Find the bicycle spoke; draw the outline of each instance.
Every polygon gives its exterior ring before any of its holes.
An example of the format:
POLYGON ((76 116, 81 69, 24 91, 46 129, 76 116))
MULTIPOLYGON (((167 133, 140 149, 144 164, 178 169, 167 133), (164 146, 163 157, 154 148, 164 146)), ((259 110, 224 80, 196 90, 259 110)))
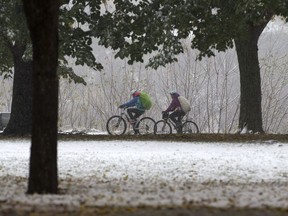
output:
POLYGON ((159 120, 161 121, 156 122, 154 129, 154 133, 157 134, 170 134, 172 133, 172 129, 170 124, 163 120, 159 120))
POLYGON ((195 133, 199 133, 199 129, 197 125, 197 124, 191 121, 186 121, 183 125, 182 129, 182 133, 190 134, 195 133))
POLYGON ((110 135, 120 135, 125 133, 127 126, 125 121, 122 117, 118 116, 112 116, 107 122, 106 126, 107 130, 110 135))
POLYGON ((152 118, 148 117, 145 117, 141 119, 140 120, 136 127, 138 133, 141 134, 153 134, 154 132, 154 128, 155 122, 152 118))

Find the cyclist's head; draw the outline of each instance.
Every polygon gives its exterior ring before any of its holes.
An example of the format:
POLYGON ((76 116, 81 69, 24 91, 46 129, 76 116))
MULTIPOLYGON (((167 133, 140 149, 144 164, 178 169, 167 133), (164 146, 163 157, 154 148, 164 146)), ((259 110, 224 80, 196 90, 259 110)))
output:
POLYGON ((136 90, 133 90, 132 92, 132 96, 135 97, 139 96, 140 95, 140 91, 136 90))
POLYGON ((178 91, 172 90, 174 91, 170 91, 170 95, 173 96, 180 95, 176 92, 178 91))

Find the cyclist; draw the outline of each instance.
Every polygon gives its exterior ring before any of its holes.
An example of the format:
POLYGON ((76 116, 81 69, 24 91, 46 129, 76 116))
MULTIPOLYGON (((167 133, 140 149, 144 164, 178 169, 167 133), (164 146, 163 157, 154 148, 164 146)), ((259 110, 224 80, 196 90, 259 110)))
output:
POLYGON ((168 108, 164 111, 162 111, 163 116, 167 115, 170 112, 172 112, 169 116, 170 119, 175 123, 176 127, 177 133, 181 133, 182 131, 181 125, 182 125, 181 121, 182 117, 186 114, 183 110, 179 101, 178 98, 180 96, 176 91, 172 91, 171 90, 170 95, 172 99, 172 100, 168 108))
POLYGON ((132 91, 132 96, 133 98, 129 101, 119 106, 119 108, 121 108, 128 107, 127 112, 131 120, 132 120, 131 123, 134 124, 136 123, 138 117, 140 117, 143 113, 144 115, 145 110, 140 100, 140 96, 141 92, 137 90, 136 91, 132 91))

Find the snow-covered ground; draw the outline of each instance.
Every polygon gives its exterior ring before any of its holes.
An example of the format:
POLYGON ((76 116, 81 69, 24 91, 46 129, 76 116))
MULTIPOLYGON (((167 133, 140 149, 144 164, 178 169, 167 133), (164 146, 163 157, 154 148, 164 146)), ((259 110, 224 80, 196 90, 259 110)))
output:
POLYGON ((275 207, 288 208, 287 178, 288 174, 288 144, 272 142, 254 143, 218 143, 135 141, 59 141, 58 148, 58 163, 60 195, 26 195, 30 147, 30 141, 17 140, 13 141, 0 141, 0 204, 30 206, 36 205, 45 207, 53 205, 64 206, 69 209, 78 208, 82 205, 91 206, 118 205, 122 206, 131 205, 135 206, 142 205, 182 205, 190 204, 223 207, 275 207))

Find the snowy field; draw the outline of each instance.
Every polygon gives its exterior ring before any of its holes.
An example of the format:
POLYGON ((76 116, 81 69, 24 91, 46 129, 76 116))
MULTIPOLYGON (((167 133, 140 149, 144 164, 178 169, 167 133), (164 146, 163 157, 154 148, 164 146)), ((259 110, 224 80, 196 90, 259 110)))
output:
POLYGON ((61 195, 26 195, 30 141, 16 140, 14 141, 0 141, 0 205, 8 207, 22 205, 28 208, 34 205, 43 206, 60 206, 72 210, 84 206, 99 206, 110 205, 129 206, 150 205, 154 206, 163 205, 201 205, 221 207, 273 207, 288 208, 287 178, 288 174, 288 144, 274 142, 252 143, 201 143, 141 141, 59 141, 58 151, 59 186, 61 195))

